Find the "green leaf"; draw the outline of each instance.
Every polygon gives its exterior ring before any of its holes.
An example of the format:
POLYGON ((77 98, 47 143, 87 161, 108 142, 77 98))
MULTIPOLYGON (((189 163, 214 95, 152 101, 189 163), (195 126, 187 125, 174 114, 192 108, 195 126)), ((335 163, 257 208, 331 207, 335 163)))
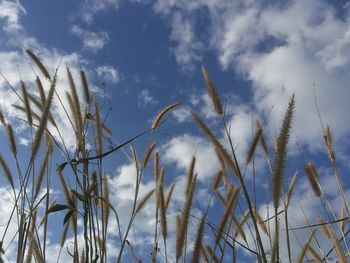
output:
POLYGON ((64 225, 68 222, 74 211, 75 210, 69 210, 66 214, 64 218, 63 225, 64 225))
POLYGON ((98 184, 99 183, 95 182, 88 187, 86 192, 88 196, 93 190, 95 190, 98 185, 98 184))
POLYGON ((90 120, 91 119, 93 119, 93 117, 91 113, 89 111, 86 115, 86 118, 90 120))
POLYGON ((51 213, 67 209, 70 208, 66 205, 61 204, 57 204, 49 208, 48 213, 51 213))
POLYGON ((79 163, 80 162, 71 162, 71 166, 74 172, 77 172, 77 167, 79 163))
POLYGON ((62 172, 68 163, 69 162, 64 162, 59 165, 57 165, 57 169, 58 169, 62 172))
POLYGON ((87 199, 86 195, 81 194, 76 191, 77 190, 71 189, 71 191, 80 201, 85 202, 87 201, 87 199))

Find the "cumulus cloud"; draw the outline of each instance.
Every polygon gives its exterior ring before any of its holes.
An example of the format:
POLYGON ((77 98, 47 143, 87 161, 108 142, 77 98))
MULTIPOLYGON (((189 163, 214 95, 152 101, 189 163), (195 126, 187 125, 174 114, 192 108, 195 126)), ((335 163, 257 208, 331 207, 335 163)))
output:
POLYGON ((94 52, 96 52, 103 48, 108 42, 109 41, 109 37, 108 33, 103 31, 101 32, 91 32, 83 29, 79 26, 78 25, 74 25, 71 30, 71 32, 79 38, 82 42, 85 49, 90 50, 94 52))
POLYGON ((218 163, 215 152, 211 144, 204 138, 192 136, 188 134, 184 134, 173 138, 167 143, 162 147, 164 154, 162 155, 165 162, 170 163, 176 164, 177 168, 182 171, 187 172, 189 165, 193 155, 197 157, 195 169, 198 174, 198 179, 205 180, 212 177, 217 171, 218 167, 218 163))
POLYGON ((346 87, 350 79, 347 73, 350 65, 348 60, 349 34, 350 23, 348 10, 344 7, 337 9, 331 4, 322 0, 305 1, 297 0, 282 4, 274 3, 263 5, 256 1, 236 1, 232 2, 222 1, 163 1, 159 0, 154 3, 153 7, 156 13, 169 21, 172 30, 170 37, 175 43, 174 50, 179 50, 177 59, 178 63, 194 65, 201 57, 205 51, 212 51, 217 55, 217 59, 223 70, 233 70, 244 79, 250 83, 253 96, 251 103, 266 121, 270 130, 266 131, 272 138, 278 128, 290 97, 294 92, 296 97, 296 108, 295 121, 293 125, 293 136, 303 145, 307 145, 311 150, 320 149, 322 142, 322 132, 314 101, 314 88, 323 121, 331 126, 338 138, 343 138, 349 134, 350 127, 347 123, 346 98, 350 97, 350 91, 346 87), (207 17, 208 24, 204 30, 207 37, 203 38, 203 28, 197 28, 204 13, 207 17), (176 25, 182 25, 182 31, 178 31, 176 25), (187 59, 181 59, 182 50, 186 50, 183 57, 187 59), (341 18, 338 13, 343 13, 341 18))
MULTIPOLYGON (((350 131, 344 124, 346 102, 344 98, 349 96, 345 86, 350 78, 342 71, 347 68, 344 62, 342 70, 331 70, 331 61, 326 62, 320 55, 329 56, 332 49, 334 60, 342 50, 334 51, 335 45, 328 40, 342 38, 341 30, 345 26, 336 17, 333 9, 325 3, 316 2, 307 4, 301 1, 294 1, 290 7, 283 10, 272 8, 267 11, 261 11, 261 21, 256 25, 262 32, 266 32, 262 41, 267 41, 270 34, 278 39, 277 45, 267 50, 263 50, 258 52, 254 50, 259 42, 239 56, 221 61, 223 65, 236 64, 236 69, 245 75, 252 84, 254 93, 253 101, 260 111, 269 113, 272 107, 273 116, 268 116, 270 120, 270 127, 274 127, 272 118, 280 119, 286 107, 288 100, 293 92, 296 96, 296 116, 294 126, 294 133, 300 142, 314 146, 321 142, 320 138, 321 130, 314 103, 313 84, 315 82, 315 91, 324 121, 334 127, 339 135, 344 136, 350 131), (292 19, 296 13, 299 19, 297 24, 279 22, 288 18, 292 19), (318 10, 318 20, 314 22, 316 14, 314 10, 318 10), (332 30, 337 24, 340 26, 332 30)), ((222 46, 219 51, 224 55, 226 51, 222 46)))
POLYGON ((323 49, 317 52, 317 56, 321 59, 322 64, 324 64, 327 70, 333 70, 340 69, 340 71, 342 67, 348 67, 349 65, 349 61, 350 33, 350 28, 346 28, 344 31, 342 36, 341 36, 332 43, 327 46, 323 49))
MULTIPOLYGON (((350 96, 347 86, 350 80, 347 73, 349 66, 348 54, 349 40, 349 20, 346 12, 346 19, 338 18, 335 8, 325 1, 319 0, 304 1, 300 0, 291 1, 285 5, 271 4, 263 7, 255 1, 204 1, 158 1, 154 5, 155 12, 162 15, 163 19, 168 19, 171 30, 170 37, 174 44, 172 51, 178 64, 191 69, 201 59, 202 53, 207 48, 213 50, 220 64, 224 70, 233 70, 243 78, 251 83, 253 95, 252 102, 271 128, 268 133, 273 136, 292 93, 296 93, 296 115, 293 132, 300 142, 316 148, 322 140, 322 136, 316 110, 314 105, 312 86, 315 82, 315 90, 323 119, 331 125, 338 138, 342 138, 348 134, 350 130, 347 120, 347 101, 350 96), (196 26, 198 22, 195 18, 201 11, 208 15, 209 25, 206 32, 208 36, 205 43, 200 42, 196 26)), ((163 161, 169 164, 175 164, 178 170, 185 173, 193 154, 197 154, 197 170, 200 181, 204 181, 215 173, 217 166, 214 151, 207 141, 201 138, 186 134, 173 138, 163 146, 163 161)), ((130 211, 130 204, 134 186, 135 174, 132 166, 122 166, 111 180, 112 202, 118 209, 130 211)), ((231 133, 238 151, 243 153, 251 135, 251 114, 247 108, 238 106, 229 116, 228 121, 232 128, 231 133)), ((1 65, 2 72, 14 86, 19 85, 16 64, 23 64, 23 54, 16 50, 0 53, 0 61, 7 61, 1 65)), ((96 12, 118 7, 118 1, 93 1, 87 0, 83 9, 85 22, 91 22, 96 12)), ((10 6, 8 1, 2 1, 3 6, 9 10, 9 15, 0 12, 0 17, 6 20, 5 30, 20 29, 19 18, 20 10, 10 6)), ((318 201, 311 197, 309 188, 302 188, 297 194, 309 216, 314 216, 319 209, 318 201)), ((148 207, 143 215, 145 220, 139 223, 145 236, 138 245, 151 244, 150 233, 146 231, 154 226, 152 207, 148 207)), ((62 53, 50 50, 35 44, 41 58, 49 65, 57 65, 62 53)), ((119 78, 117 70, 109 66, 101 66, 96 71, 99 76, 117 82, 119 78)), ((6 108, 11 109, 10 104, 19 102, 11 93, 3 80, 0 81, 1 95, 7 98, 6 108)), ((305 225, 304 219, 301 215, 297 202, 293 201, 291 208, 291 220, 296 224, 305 225)), ((53 111, 61 120, 62 130, 70 126, 58 105, 53 111)), ((79 58, 77 54, 67 54, 64 59, 69 64, 77 68, 79 58)), ((34 76, 30 68, 22 67, 21 72, 24 80, 32 81, 34 76)), ((206 96, 202 113, 208 119, 213 118, 209 106, 209 100, 206 96)), ((142 194, 154 187, 153 182, 144 182, 142 186, 142 194)), ((200 105, 202 98, 195 98, 192 105, 200 105)), ((179 190, 185 177, 180 177, 179 190)), ((266 211, 266 207, 260 207, 261 214, 266 211)), ((33 43, 31 39, 25 38, 26 43, 33 43)), ((184 119, 186 114, 182 112, 179 116, 184 119)), ((83 35, 85 31, 80 28, 79 32, 83 35)), ((330 181, 325 181, 325 185, 330 185, 330 181)), ((65 75, 64 68, 60 75, 65 75)))

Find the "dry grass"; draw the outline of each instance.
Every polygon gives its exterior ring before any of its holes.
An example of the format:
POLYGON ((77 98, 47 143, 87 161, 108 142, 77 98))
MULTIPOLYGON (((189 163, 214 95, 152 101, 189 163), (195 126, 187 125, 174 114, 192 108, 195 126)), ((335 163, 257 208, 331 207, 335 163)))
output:
MULTIPOLYGON (((45 89, 39 77, 35 76, 38 95, 29 93, 25 83, 21 82, 22 95, 20 104, 14 106, 24 117, 33 136, 30 146, 30 157, 26 166, 19 162, 20 155, 13 129, 6 116, 0 112, 0 121, 6 132, 11 157, 0 154, 0 167, 6 183, 11 189, 12 212, 4 226, 0 254, 2 260, 8 257, 8 247, 12 246, 17 262, 47 262, 50 255, 48 250, 51 221, 59 212, 62 216, 63 224, 58 226, 56 232, 61 233, 60 246, 62 251, 69 251, 73 262, 110 262, 111 245, 118 248, 118 255, 112 260, 116 262, 238 262, 242 260, 254 262, 305 262, 313 258, 317 262, 347 262, 349 257, 347 221, 350 215, 347 198, 337 165, 334 145, 329 127, 324 130, 325 148, 331 163, 342 200, 340 217, 337 217, 321 183, 314 163, 305 161, 305 176, 310 182, 310 188, 320 200, 324 210, 318 219, 305 217, 306 225, 300 227, 310 233, 308 240, 300 240, 300 248, 291 243, 292 234, 298 239, 298 229, 292 227, 288 213, 295 213, 292 203, 301 175, 295 172, 285 193, 286 178, 285 167, 288 160, 287 147, 291 131, 294 108, 294 95, 290 100, 275 145, 269 144, 258 119, 245 160, 242 164, 237 160, 234 146, 229 134, 224 112, 217 90, 206 69, 202 68, 209 95, 227 136, 226 140, 221 139, 197 113, 192 113, 195 122, 204 133, 215 150, 219 164, 217 171, 206 185, 197 181, 196 167, 198 163, 195 155, 190 161, 185 186, 178 191, 178 178, 168 178, 167 167, 162 168, 162 157, 156 143, 149 144, 143 155, 139 155, 135 147, 131 146, 131 155, 127 155, 135 169, 134 193, 130 198, 132 205, 128 221, 121 226, 119 215, 125 211, 118 211, 111 200, 110 177, 106 175, 104 160, 112 153, 142 136, 146 131, 108 151, 106 142, 112 135, 104 122, 104 113, 95 94, 90 93, 86 75, 80 70, 80 86, 76 86, 71 71, 67 68, 67 78, 70 85, 66 95, 68 104, 60 104, 71 121, 71 131, 76 137, 76 149, 67 150, 63 136, 52 136, 52 130, 61 135, 51 110, 54 99, 60 99, 56 91, 57 72, 52 76, 37 56, 28 49, 26 53, 51 85, 45 89), (136 233, 133 229, 136 217, 142 217, 145 208, 148 213, 154 213, 154 235, 151 253, 139 254, 133 243, 136 233), (272 190, 267 200, 262 200, 251 191, 257 186, 248 178, 251 166, 255 168, 253 159, 259 150, 259 143, 266 161, 266 170, 260 171, 252 169, 253 173, 266 173, 265 177, 272 190), (59 181, 64 200, 53 199, 51 192, 53 176, 59 181), (204 212, 197 202, 203 186, 211 194, 204 212), (256 208, 264 202, 272 203, 275 208, 266 216, 256 208), (155 187, 142 194, 141 188, 143 180, 153 180, 155 187), (9 227, 14 221, 19 229, 8 244, 9 227), (271 166, 269 150, 275 148, 274 162, 271 166), (182 206, 172 202, 180 196, 184 199, 182 206), (41 150, 42 141, 46 141, 46 148, 41 150), (112 239, 110 233, 112 226, 114 231, 112 239), (16 166, 9 165, 11 158, 16 166), (79 96, 80 92, 84 97, 83 101, 79 96), (284 225, 281 219, 284 213, 284 225), (117 227, 111 225, 116 221, 117 227), (324 248, 325 240, 328 246, 324 248)), ((154 119, 149 131, 156 131, 167 114, 181 104, 174 103, 162 110, 154 119)), ((200 200, 201 205, 208 201, 200 200)))

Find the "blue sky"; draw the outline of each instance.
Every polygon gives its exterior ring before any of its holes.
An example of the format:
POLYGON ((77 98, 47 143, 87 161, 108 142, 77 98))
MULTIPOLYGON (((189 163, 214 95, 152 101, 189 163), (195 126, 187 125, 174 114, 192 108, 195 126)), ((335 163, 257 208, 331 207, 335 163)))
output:
MULTIPOLYGON (((53 73, 60 59, 71 68, 73 75, 78 76, 78 70, 82 68, 87 72, 91 89, 100 94, 105 94, 105 98, 99 97, 103 114, 107 115, 106 122, 112 131, 116 142, 121 142, 149 127, 154 116, 165 106, 178 101, 183 103, 182 107, 174 111, 156 133, 148 134, 134 144, 141 153, 150 142, 157 141, 163 164, 170 169, 168 183, 175 177, 180 192, 192 154, 197 153, 197 169, 200 185, 199 198, 208 198, 209 190, 206 185, 218 168, 213 150, 191 118, 190 111, 195 110, 216 130, 219 137, 224 138, 223 130, 216 118, 206 89, 201 70, 202 65, 206 66, 223 102, 227 103, 227 119, 239 159, 243 160, 252 135, 252 116, 261 120, 270 146, 279 128, 284 111, 292 94, 296 95, 296 109, 290 147, 291 161, 288 167, 287 185, 294 171, 300 171, 296 201, 292 204, 297 211, 299 198, 311 217, 315 215, 320 205, 310 192, 302 169, 309 156, 313 156, 320 170, 321 178, 326 185, 335 207, 340 209, 334 179, 326 158, 322 132, 314 102, 313 89, 316 94, 323 122, 331 127, 341 170, 345 174, 349 172, 349 134, 348 109, 350 94, 350 4, 346 1, 304 0, 282 1, 167 0, 139 1, 135 0, 27 1, 14 1, 0 0, 0 71, 15 88, 19 86, 18 69, 24 81, 33 84, 34 76, 25 58, 24 49, 30 48, 37 54, 53 73)), ((128 209, 131 200, 124 200, 121 193, 132 191, 131 178, 135 177, 132 167, 120 152, 106 160, 106 171, 110 177, 110 187, 115 190, 112 197, 118 209, 128 209)), ((29 137, 22 124, 13 120, 17 113, 10 106, 18 100, 10 91, 4 80, 0 78, 0 100, 2 111, 6 112, 15 127, 18 142, 25 154, 29 137)), ((142 231, 142 242, 134 241, 141 254, 148 250, 151 233, 144 231, 145 223, 152 225, 152 215, 145 213, 144 219, 134 231, 142 231)), ((269 185, 266 166, 260 152, 257 161, 259 172, 258 184, 262 186, 261 196, 267 197, 269 185)), ((57 108, 54 112, 60 120, 59 124, 62 130, 67 130, 69 125, 61 109, 57 108)), ((59 72, 59 90, 63 95, 67 83, 64 66, 59 72)), ((174 202, 170 215, 175 214, 183 200, 179 196, 174 202)), ((293 219, 296 226, 305 224, 303 217, 296 212, 293 219)), ((65 138, 68 145, 74 146, 74 135, 67 132, 65 138)), ((150 180, 145 180, 142 191, 146 192, 154 186, 150 180)), ((259 209, 264 214, 269 200, 264 198, 259 209)), ((3 130, 0 144, 6 156, 6 143, 3 130)), ((53 253, 57 253, 53 237, 51 247, 53 253)), ((1 179, 0 187, 3 194, 6 186, 1 179)))

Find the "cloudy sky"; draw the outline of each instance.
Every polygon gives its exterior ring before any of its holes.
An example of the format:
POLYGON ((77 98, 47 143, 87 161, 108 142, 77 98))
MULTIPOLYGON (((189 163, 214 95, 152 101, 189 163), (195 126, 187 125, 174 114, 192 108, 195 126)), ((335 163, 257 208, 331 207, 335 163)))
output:
MULTIPOLYGON (((65 64, 70 67, 75 77, 81 68, 86 71, 91 88, 99 99, 107 125, 111 130, 117 144, 150 127, 153 118, 163 107, 179 101, 183 105, 171 114, 157 132, 146 135, 134 145, 141 153, 149 143, 156 141, 163 165, 169 168, 167 184, 175 180, 180 192, 185 181, 186 170, 193 154, 197 156, 196 170, 200 184, 198 198, 208 200, 210 193, 209 182, 219 167, 213 149, 193 121, 190 111, 195 111, 211 126, 224 141, 224 131, 209 99, 201 70, 202 65, 206 67, 226 107, 226 119, 239 160, 244 164, 245 153, 254 132, 252 124, 256 118, 260 120, 271 149, 289 100, 294 93, 296 105, 290 144, 291 163, 287 164, 286 185, 288 185, 294 172, 299 171, 297 198, 291 203, 294 210, 299 211, 298 198, 310 217, 315 216, 321 204, 310 191, 302 167, 310 159, 314 159, 337 214, 342 206, 337 200, 338 192, 326 153, 320 121, 315 103, 316 98, 323 124, 330 125, 341 172, 345 174, 349 172, 350 127, 348 118, 350 93, 350 4, 346 1, 314 0, 270 1, 239 0, 235 1, 217 0, 140 0, 20 1, 0 0, 0 70, 4 78, 0 77, 0 107, 14 126, 18 142, 25 155, 30 137, 22 123, 16 120, 17 114, 11 105, 20 103, 8 83, 18 91, 21 78, 31 87, 36 77, 23 50, 29 49, 39 56, 52 74, 62 58, 62 66, 58 71, 58 93, 63 95, 67 87, 65 64)), ((115 207, 127 212, 132 201, 124 197, 133 189, 134 172, 131 165, 122 153, 118 153, 106 161, 106 172, 109 176, 115 207)), ((268 194, 270 179, 264 158, 258 158, 256 163, 258 170, 256 179, 261 191, 262 200, 259 206, 264 218, 270 201, 268 194)), ((152 233, 146 232, 144 224, 154 225, 153 214, 144 213, 146 220, 139 223, 134 232, 142 231, 142 241, 134 239, 140 255, 146 255, 150 247, 152 233)), ((61 130, 68 131, 70 124, 59 107, 53 110, 61 130)), ((6 182, 0 179, 1 208, 6 208, 6 182)), ((5 132, 2 127, 0 142, 2 153, 6 157, 7 146, 5 132)), ((305 225, 304 217, 298 211, 293 218, 295 226, 305 225)), ((74 134, 65 132, 64 138, 68 146, 74 146, 74 134)), ((172 215, 178 212, 182 199, 178 195, 171 210, 172 215)), ((143 194, 155 186, 151 179, 142 183, 143 194)), ((53 239, 49 249, 57 253, 57 246, 53 239)), ((307 234, 299 234, 303 241, 307 234)), ((252 181, 248 171, 247 181, 252 181)))

